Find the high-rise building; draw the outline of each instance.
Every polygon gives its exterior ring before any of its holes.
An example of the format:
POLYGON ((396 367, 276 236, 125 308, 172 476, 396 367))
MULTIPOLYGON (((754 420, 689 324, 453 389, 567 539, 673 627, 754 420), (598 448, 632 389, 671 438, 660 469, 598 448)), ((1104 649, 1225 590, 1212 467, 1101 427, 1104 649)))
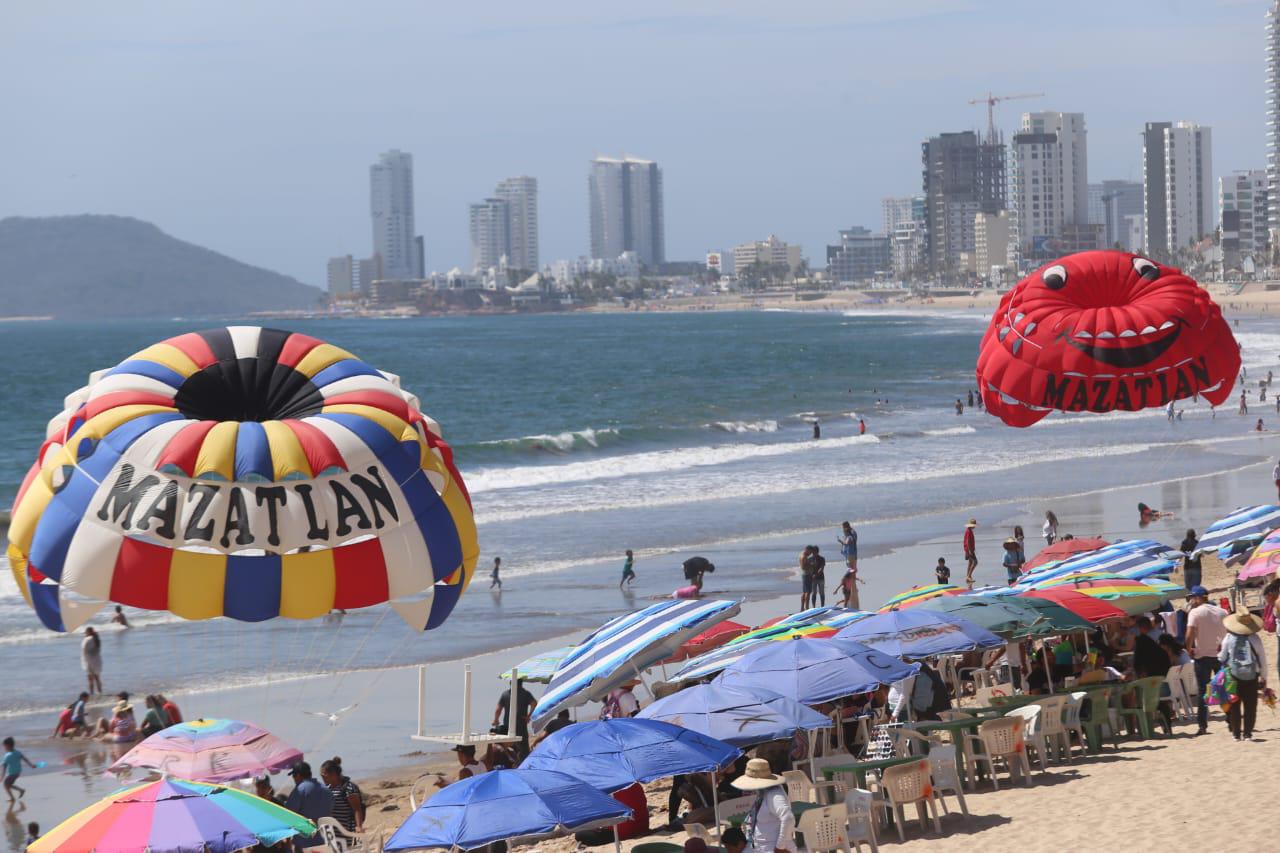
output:
POLYGON ((925 222, 925 201, 923 196, 908 196, 906 197, 886 197, 882 199, 883 221, 883 233, 892 234, 902 223, 911 222, 925 222))
POLYGON ((926 236, 924 220, 900 222, 889 236, 891 259, 891 268, 894 274, 904 279, 912 278, 927 271, 926 236))
POLYGON ((355 266, 352 255, 347 255, 330 258, 327 264, 327 288, 329 296, 333 298, 350 295, 353 291, 355 282, 355 266))
POLYGON ((613 260, 627 250, 635 253, 643 265, 651 267, 665 262, 665 252, 662 171, 655 162, 631 157, 616 158, 600 157, 592 161, 589 177, 589 195, 591 254, 593 258, 613 260))
POLYGON ((494 196, 507 202, 509 225, 508 267, 515 270, 534 272, 539 269, 538 189, 536 177, 518 176, 502 180, 495 189, 494 196))
POLYGON ((511 240, 510 228, 511 220, 509 202, 500 198, 487 198, 483 202, 471 204, 469 208, 469 227, 473 270, 481 271, 500 266, 504 259, 508 264, 511 240))
POLYGON ((1002 270, 1009 265, 1009 251, 1011 231, 1009 211, 1004 211, 994 214, 977 214, 975 218, 975 272, 980 279, 989 280, 995 285, 1003 284, 1003 275, 997 270, 1002 270))
POLYGON ((869 280, 879 273, 887 273, 892 265, 890 238, 885 235, 872 233, 865 227, 856 226, 840 231, 840 245, 827 245, 827 269, 829 277, 835 282, 850 283, 869 280))
POLYGON ((356 262, 355 279, 356 288, 363 296, 372 293, 372 282, 383 277, 380 272, 378 259, 376 255, 370 258, 360 259, 356 262))
POLYGON ((1010 150, 1010 205, 1013 215, 1011 219, 1017 251, 1020 257, 1033 260, 1046 259, 1058 253, 1064 227, 1089 224, 1089 200, 1087 174, 1087 138, 1083 113, 1029 112, 1023 114, 1020 131, 1013 135, 1010 150))
POLYGON ((1090 204, 1090 223, 1103 225, 1102 240, 1104 248, 1120 247, 1135 252, 1141 247, 1128 245, 1129 231, 1127 216, 1143 214, 1143 186, 1141 182, 1120 180, 1107 180, 1089 184, 1090 204))
POLYGON ((1147 244, 1145 249, 1159 259, 1171 261, 1177 252, 1213 231, 1215 219, 1212 180, 1211 128, 1185 122, 1147 122, 1143 135, 1144 187, 1144 210, 1147 244))
MULTIPOLYGON (((1274 2, 1266 14, 1266 141, 1266 170, 1269 200, 1280 200, 1280 2, 1274 2)), ((1269 246, 1280 246, 1280 202, 1269 205, 1269 246)))
POLYGON ((1221 214, 1221 244, 1227 269, 1237 268, 1244 257, 1249 256, 1260 262, 1266 257, 1269 240, 1268 224, 1270 211, 1268 183, 1268 176, 1265 170, 1246 170, 1219 178, 1219 203, 1221 214))
POLYGON ((1168 242, 1166 215, 1165 132, 1172 127, 1172 122, 1147 122, 1143 132, 1143 151, 1144 235, 1144 250, 1160 259, 1166 259, 1166 249, 1168 242))
POLYGON ((996 213, 1006 206, 1006 169, 1004 144, 996 141, 981 142, 974 131, 943 133, 922 143, 923 188, 926 253, 931 270, 941 273, 957 269, 961 252, 972 253, 974 246, 973 224, 976 213, 996 213))
POLYGON ((735 246, 731 253, 733 273, 736 277, 754 263, 758 262, 766 266, 786 266, 790 275, 795 276, 801 263, 801 247, 796 244, 790 244, 771 235, 766 240, 749 242, 735 246))
POLYGON ((422 277, 423 271, 415 233, 412 155, 398 150, 392 150, 382 154, 370 168, 371 207, 374 254, 381 266, 380 277, 390 279, 417 279, 422 277))

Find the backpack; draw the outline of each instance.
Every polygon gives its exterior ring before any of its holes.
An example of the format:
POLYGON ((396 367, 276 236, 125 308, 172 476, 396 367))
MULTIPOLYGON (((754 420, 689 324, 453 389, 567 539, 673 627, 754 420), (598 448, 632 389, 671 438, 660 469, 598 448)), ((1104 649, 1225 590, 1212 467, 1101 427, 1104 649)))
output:
POLYGON ((921 672, 928 675, 927 676, 933 687, 932 700, 927 710, 929 713, 936 714, 945 710, 950 710, 952 706, 947 685, 937 670, 930 668, 921 672))
POLYGON ((1246 637, 1237 636, 1233 646, 1228 665, 1232 676, 1239 680, 1251 681, 1257 679, 1259 674, 1258 662, 1250 643, 1246 637))

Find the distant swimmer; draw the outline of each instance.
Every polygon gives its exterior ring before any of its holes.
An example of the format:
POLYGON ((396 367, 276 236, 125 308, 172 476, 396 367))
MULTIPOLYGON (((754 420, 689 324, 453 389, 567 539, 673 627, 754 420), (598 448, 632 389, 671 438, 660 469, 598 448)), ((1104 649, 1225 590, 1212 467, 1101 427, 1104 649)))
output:
POLYGON ((974 405, 974 395, 972 390, 969 390, 967 396, 967 404, 971 409, 974 405))
POLYGON ((500 577, 501 561, 501 557, 495 557, 491 575, 491 580, 490 589, 496 588, 501 590, 502 586, 502 582, 500 577))
POLYGON ((958 417, 963 414, 964 407, 963 403, 961 399, 957 398, 955 402, 955 412, 958 417))
POLYGON ((1239 400, 1239 414, 1244 415, 1248 413, 1246 398, 1246 392, 1242 391, 1239 400))
POLYGON ((979 393, 976 399, 976 404, 979 411, 983 411, 983 402, 981 394, 979 393))
POLYGON ((813 431, 813 439, 821 439, 821 433, 819 421, 815 418, 812 423, 813 431))
POLYGON ((625 558, 622 573, 622 578, 619 585, 620 590, 625 585, 629 586, 636 579, 636 575, 634 571, 634 558, 632 549, 625 550, 625 558))
MULTIPOLYGON (((866 435, 866 425, 864 419, 859 418, 859 435, 866 435)), ((1280 397, 1277 397, 1277 410, 1280 411, 1280 397)))
POLYGON ((1263 419, 1259 418, 1256 423, 1254 430, 1258 432, 1266 431, 1264 425, 1263 419))
POLYGON ((1139 521, 1140 525, 1144 527, 1151 522, 1166 517, 1172 517, 1172 513, 1165 512, 1150 507, 1144 503, 1138 502, 1139 521))
POLYGON ((111 619, 111 623, 119 625, 126 629, 131 627, 120 605, 116 605, 114 609, 114 614, 111 619))

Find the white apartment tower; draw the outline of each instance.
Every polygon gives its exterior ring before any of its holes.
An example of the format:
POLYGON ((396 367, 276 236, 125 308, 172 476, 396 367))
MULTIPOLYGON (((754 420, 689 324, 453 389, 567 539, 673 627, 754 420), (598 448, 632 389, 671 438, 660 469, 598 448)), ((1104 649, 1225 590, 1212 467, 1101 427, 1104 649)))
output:
POLYGON ((469 225, 473 271, 482 271, 501 266, 503 261, 510 267, 509 255, 511 242, 510 223, 510 205, 504 198, 490 198, 478 203, 471 204, 469 210, 469 225))
POLYGON ((1054 254, 1053 242, 1062 238, 1064 230, 1089 224, 1089 198, 1087 164, 1087 137, 1083 113, 1045 112, 1023 113, 1020 131, 1013 135, 1010 151, 1009 193, 1018 250, 1021 257, 1038 258, 1054 254))
POLYGON ((496 186, 494 196, 507 202, 509 242, 507 252, 509 269, 534 272, 539 269, 538 204, 538 190, 536 177, 518 176, 503 180, 496 186))
POLYGON ((1269 205, 1268 176, 1265 170, 1246 170, 1219 177, 1219 208, 1221 216, 1221 246, 1225 254, 1237 264, 1244 256, 1252 256, 1259 262, 1265 258, 1269 240, 1268 220, 1270 211, 1269 205))
POLYGON ((1191 123, 1177 122, 1164 132, 1165 182, 1165 224, 1167 243, 1163 248, 1170 254, 1213 232, 1215 223, 1212 172, 1211 129, 1191 123))
POLYGON ((415 236, 413 178, 412 155, 398 150, 392 150, 382 154, 370 168, 371 207, 374 256, 380 266, 380 277, 388 279, 413 279, 422 277, 419 248, 415 236))
MULTIPOLYGON (((1280 199, 1280 2, 1274 2, 1266 14, 1266 136, 1265 140, 1267 187, 1269 199, 1280 199)), ((1272 204, 1269 210, 1269 243, 1273 246, 1280 245, 1280 204, 1272 204)))
POLYGON ((655 162, 631 157, 616 158, 600 157, 592 161, 589 176, 589 195, 591 256, 596 259, 613 260, 626 251, 634 252, 643 265, 652 266, 665 262, 665 250, 662 171, 655 162))

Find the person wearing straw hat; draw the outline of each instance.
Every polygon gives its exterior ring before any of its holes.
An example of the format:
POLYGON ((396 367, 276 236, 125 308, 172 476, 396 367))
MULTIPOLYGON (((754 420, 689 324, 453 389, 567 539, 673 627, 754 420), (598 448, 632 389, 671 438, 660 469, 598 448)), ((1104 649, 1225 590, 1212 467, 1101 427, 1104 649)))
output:
POLYGON ((1257 635, 1263 626, 1262 620, 1242 605, 1233 613, 1226 616, 1222 622, 1227 633, 1222 642, 1218 658, 1236 684, 1236 701, 1230 703, 1227 709, 1228 725, 1235 740, 1252 740, 1259 691, 1266 683, 1264 674, 1265 658, 1262 643, 1257 635))
POLYGON ((781 776, 774 773, 768 761, 761 758, 753 758, 748 761, 743 775, 733 780, 731 784, 740 790, 757 792, 756 800, 748 813, 744 826, 748 842, 747 850, 762 853, 789 851, 795 853, 796 849, 794 839, 795 821, 790 802, 781 776))
POLYGON ((974 573, 978 564, 976 549, 976 542, 974 530, 978 525, 976 518, 970 518, 966 524, 962 540, 964 555, 967 563, 966 570, 966 583, 971 588, 974 583, 974 573))
POLYGON ((1006 570, 1008 586, 1013 586, 1021 576, 1021 570, 1025 560, 1021 544, 1015 538, 1011 537, 1003 541, 1004 555, 1002 563, 1006 570))

